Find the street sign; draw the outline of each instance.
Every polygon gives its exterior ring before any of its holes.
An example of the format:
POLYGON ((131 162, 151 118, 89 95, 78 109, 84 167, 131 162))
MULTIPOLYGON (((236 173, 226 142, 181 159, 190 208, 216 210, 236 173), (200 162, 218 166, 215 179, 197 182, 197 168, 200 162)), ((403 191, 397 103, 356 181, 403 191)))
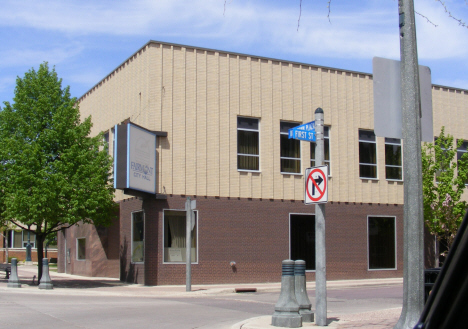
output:
POLYGON ((288 130, 288 138, 291 139, 295 139, 307 141, 311 142, 315 142, 316 140, 315 125, 315 121, 313 121, 308 123, 297 126, 288 130))
MULTIPOLYGON (((401 78, 400 61, 393 60, 377 57, 373 57, 373 81, 374 103, 374 131, 377 136, 402 139, 402 110, 401 87, 401 78)), ((419 65, 420 98, 421 106, 420 110, 421 124, 421 131, 422 140, 428 142, 432 142, 434 137, 433 132, 432 93, 431 72, 429 67, 419 65)))
POLYGON ((305 182, 305 193, 304 204, 313 204, 328 203, 328 166, 316 166, 318 167, 307 168, 305 174, 306 179, 305 182))

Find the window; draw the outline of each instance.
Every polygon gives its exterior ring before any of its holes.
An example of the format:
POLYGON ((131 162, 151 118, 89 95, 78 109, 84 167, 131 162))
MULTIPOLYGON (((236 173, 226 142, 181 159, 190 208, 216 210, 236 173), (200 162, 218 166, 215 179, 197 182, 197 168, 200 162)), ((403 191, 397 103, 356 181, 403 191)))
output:
POLYGON ((143 262, 144 260, 144 211, 132 212, 132 235, 131 256, 132 262, 143 262))
MULTIPOLYGON (((329 177, 331 175, 330 156, 330 150, 329 131, 329 127, 325 126, 324 127, 324 164, 328 166, 328 173, 329 177)), ((315 153, 316 145, 315 141, 310 143, 311 163, 311 167, 312 167, 316 166, 315 161, 315 153)))
MULTIPOLYGON (((446 146, 450 147, 448 148, 450 149, 451 148, 450 145, 445 145, 448 144, 446 139, 439 140, 439 138, 438 137, 434 137, 434 145, 439 145, 445 157, 446 155, 447 150, 446 146)), ((439 179, 440 175, 448 169, 448 168, 445 167, 444 163, 441 163, 440 165, 440 169, 435 172, 435 179, 436 183, 439 183, 439 179)), ((458 151, 457 153, 457 158, 458 156, 458 151)))
MULTIPOLYGON (((35 244, 36 238, 36 236, 34 232, 29 232, 29 239, 31 246, 31 248, 36 248, 35 244)), ((23 248, 27 248, 26 247, 28 243, 28 231, 22 231, 23 235, 23 248)))
POLYGON ((237 154, 238 170, 246 170, 259 171, 259 119, 250 118, 238 117, 237 122, 238 146, 237 154))
POLYGON ((281 159, 281 173, 301 173, 300 148, 300 140, 290 139, 288 137, 288 130, 295 127, 299 125, 298 123, 286 122, 280 122, 280 129, 281 159))
POLYGON ((85 260, 86 258, 86 238, 77 238, 77 260, 85 260))
POLYGON ((109 149, 110 134, 108 130, 107 132, 103 134, 104 144, 105 144, 105 148, 107 151, 109 155, 110 150, 109 149))
MULTIPOLYGON (((13 231, 13 230, 8 232, 8 248, 26 248, 28 241, 28 231, 13 231)), ((34 232, 30 232, 30 242, 32 249, 36 248, 36 236, 34 232)))
MULTIPOLYGON (((185 263, 186 261, 186 211, 170 210, 164 210, 164 262, 185 263)), ((197 242, 198 220, 197 212, 195 210, 195 224, 191 233, 191 259, 192 263, 196 263, 198 261, 197 252, 197 242)))
POLYGON ((386 180, 402 180, 402 167, 401 144, 401 140, 393 138, 385 138, 385 158, 386 180))
POLYGON ((13 248, 23 248, 22 242, 23 240, 23 231, 18 232, 14 231, 12 231, 12 240, 13 248))
POLYGON ((372 217, 368 216, 368 267, 370 270, 389 269, 396 269, 396 240, 395 217, 372 217))
MULTIPOLYGON (((462 141, 462 142, 461 146, 457 148, 457 162, 459 162, 464 154, 468 153, 468 141, 462 141)), ((468 176, 465 182, 465 185, 468 185, 468 176)), ((457 144, 461 142, 458 139, 457 144)), ((466 155, 465 157, 467 157, 466 155)))
POLYGON ((316 266, 315 259, 315 215, 291 214, 290 217, 290 259, 295 260, 304 260, 306 263, 306 270, 315 270, 316 266))
POLYGON ((359 160, 360 174, 360 178, 368 178, 373 179, 377 178, 377 168, 376 145, 376 138, 374 132, 369 130, 359 130, 359 160))

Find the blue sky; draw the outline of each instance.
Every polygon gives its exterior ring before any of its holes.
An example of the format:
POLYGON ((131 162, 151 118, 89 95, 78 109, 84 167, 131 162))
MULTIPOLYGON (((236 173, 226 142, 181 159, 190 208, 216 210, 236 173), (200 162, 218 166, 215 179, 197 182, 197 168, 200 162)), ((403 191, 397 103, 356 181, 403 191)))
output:
MULTIPOLYGON (((397 0, 331 0, 331 22, 327 19, 329 0, 303 0, 300 26, 298 30, 299 0, 104 0, 41 0, 3 0, 0 15, 0 106, 6 101, 12 101, 17 76, 22 77, 25 72, 45 61, 55 67, 65 86, 70 85, 72 96, 79 97, 150 40, 154 40, 236 52, 371 73, 373 56, 399 59, 398 15, 397 0)), ((429 18, 436 27, 417 14, 417 30, 419 63, 431 67, 433 83, 453 87, 468 89, 468 29, 461 26, 447 15, 439 2, 432 0, 415 0, 416 11, 429 18)), ((468 4, 463 0, 444 0, 454 15, 468 21, 468 4)))

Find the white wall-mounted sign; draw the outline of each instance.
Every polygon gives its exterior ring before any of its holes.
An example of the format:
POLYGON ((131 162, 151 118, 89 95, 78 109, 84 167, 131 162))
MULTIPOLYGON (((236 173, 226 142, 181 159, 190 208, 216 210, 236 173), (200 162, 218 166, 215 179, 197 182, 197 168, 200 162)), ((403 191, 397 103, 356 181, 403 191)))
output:
POLYGON ((128 150, 127 175, 127 188, 138 190, 150 193, 156 193, 156 135, 144 129, 129 123, 128 126, 128 141, 127 146, 128 150))
POLYGON ((118 189, 129 189, 154 194, 156 193, 156 134, 143 128, 131 123, 117 125, 115 127, 114 164, 114 187, 118 189))

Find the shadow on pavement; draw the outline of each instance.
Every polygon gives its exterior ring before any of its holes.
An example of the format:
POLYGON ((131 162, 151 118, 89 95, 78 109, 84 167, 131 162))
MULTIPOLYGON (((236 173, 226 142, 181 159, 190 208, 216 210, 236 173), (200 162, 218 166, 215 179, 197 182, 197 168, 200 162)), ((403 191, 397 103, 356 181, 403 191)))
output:
MULTIPOLYGON (((71 278, 56 276, 54 278, 53 273, 50 273, 52 282, 54 288, 65 288, 82 289, 105 288, 109 288, 118 286, 123 287, 130 286, 133 284, 122 282, 117 279, 108 279, 90 278, 80 279, 75 277, 71 278)), ((37 286, 38 284, 37 276, 29 273, 26 275, 18 275, 22 285, 31 286, 37 286)), ((0 275, 0 283, 7 284, 9 280, 5 277, 0 275)))

